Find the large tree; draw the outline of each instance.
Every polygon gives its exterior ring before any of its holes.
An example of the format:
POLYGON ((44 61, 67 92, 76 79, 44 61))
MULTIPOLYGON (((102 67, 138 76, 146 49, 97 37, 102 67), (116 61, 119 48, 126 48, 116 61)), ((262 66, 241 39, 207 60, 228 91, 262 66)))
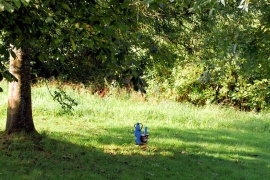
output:
POLYGON ((104 1, 98 0, 84 1, 62 0, 58 1, 52 0, 0 0, 0 39, 1 45, 0 49, 1 57, 0 67, 1 73, 10 83, 9 88, 8 105, 6 131, 9 133, 22 131, 35 132, 35 128, 32 115, 30 75, 30 63, 38 59, 43 62, 52 64, 56 62, 62 62, 69 58, 74 54, 79 53, 81 49, 86 48, 93 49, 100 53, 96 55, 103 61, 109 62, 109 68, 117 70, 120 66, 117 62, 118 60, 123 61, 121 54, 125 54, 130 47, 131 41, 127 34, 136 31, 136 17, 139 11, 137 6, 145 6, 145 3, 138 0, 134 1, 130 0, 120 1, 112 0, 104 1), (10 71, 5 70, 6 62, 2 59, 9 60, 10 71))
POLYGON ((74 34, 78 39, 89 38, 89 32, 90 26, 86 18, 91 16, 92 5, 96 3, 95 1, 85 2, 87 1, 44 1, 14 0, 12 1, 0 1, 0 13, 1 20, 0 24, 2 44, 1 51, 10 62, 10 71, 4 71, 3 75, 10 81, 9 88, 8 104, 6 130, 9 133, 21 131, 35 132, 35 129, 32 115, 31 96, 30 73, 30 62, 38 58, 43 61, 50 60, 50 56, 54 59, 65 59, 65 55, 61 54, 68 49, 76 50, 74 34), (81 32, 77 32, 79 28, 81 32))

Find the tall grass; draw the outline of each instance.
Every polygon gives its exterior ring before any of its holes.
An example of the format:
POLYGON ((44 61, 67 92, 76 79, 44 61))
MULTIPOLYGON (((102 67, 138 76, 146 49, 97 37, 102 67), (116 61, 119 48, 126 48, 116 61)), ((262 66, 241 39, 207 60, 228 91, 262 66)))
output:
MULTIPOLYGON (((5 164, 0 170, 0 175, 5 179, 12 179, 16 178, 23 179, 99 179, 268 179, 270 175, 270 143, 269 139, 270 131, 270 125, 269 112, 256 113, 252 112, 243 112, 221 106, 211 105, 200 107, 163 100, 151 100, 151 97, 143 98, 136 93, 130 94, 123 92, 119 95, 119 90, 113 89, 103 99, 86 88, 73 89, 68 86, 64 87, 67 93, 79 102, 78 106, 74 108, 73 114, 62 114, 60 105, 53 101, 44 85, 34 86, 32 91, 33 103, 33 112, 36 129, 42 134, 42 139, 29 140, 19 136, 11 137, 1 134, 0 145, 0 164, 5 164), (135 122, 141 122, 144 126, 148 126, 150 135, 147 147, 135 146, 134 127, 135 122)), ((0 94, 0 128, 3 132, 5 125, 7 91, 0 94)), ((52 92, 55 88, 55 84, 50 84, 52 92)), ((1 87, 7 86, 1 82, 1 87)))

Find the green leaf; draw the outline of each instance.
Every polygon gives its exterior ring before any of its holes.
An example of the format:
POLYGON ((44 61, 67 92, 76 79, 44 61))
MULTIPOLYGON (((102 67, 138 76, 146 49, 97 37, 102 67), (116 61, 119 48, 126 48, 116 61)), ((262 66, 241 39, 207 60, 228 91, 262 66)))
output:
POLYGON ((46 61, 45 60, 45 56, 44 58, 43 54, 40 54, 38 57, 38 59, 42 62, 46 61))
POLYGON ((11 13, 14 12, 14 6, 13 5, 9 3, 3 2, 4 8, 6 10, 11 13))
POLYGON ((15 60, 16 56, 16 55, 11 49, 10 54, 15 60))
POLYGON ((209 12, 209 15, 212 16, 212 15, 215 10, 213 7, 209 12))
POLYGON ((233 48, 233 52, 236 53, 237 45, 237 43, 235 43, 233 48))
POLYGON ((70 12, 71 10, 71 9, 68 4, 64 3, 62 3, 62 6, 65 10, 70 12))
POLYGON ((13 0, 13 1, 15 5, 18 9, 21 7, 21 1, 19 0, 13 0))
POLYGON ((30 2, 30 0, 21 0, 21 2, 25 5, 23 6, 28 6, 30 2))
POLYGON ((76 49, 76 46, 73 39, 71 37, 70 40, 72 47, 73 51, 77 50, 76 49))
POLYGON ((52 23, 54 21, 52 17, 47 17, 45 20, 46 23, 52 23))
POLYGON ((8 81, 10 82, 14 81, 18 82, 17 78, 12 74, 8 71, 4 71, 6 72, 2 73, 3 77, 8 81))

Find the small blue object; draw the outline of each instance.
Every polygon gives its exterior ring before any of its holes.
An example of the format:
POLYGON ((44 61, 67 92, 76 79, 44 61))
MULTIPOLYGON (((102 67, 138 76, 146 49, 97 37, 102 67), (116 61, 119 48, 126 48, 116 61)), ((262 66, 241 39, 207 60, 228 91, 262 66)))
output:
POLYGON ((136 136, 136 141, 135 139, 136 143, 136 144, 141 145, 142 144, 141 139, 142 134, 141 129, 142 127, 140 126, 144 126, 142 124, 138 122, 139 123, 137 123, 134 125, 135 129, 134 135, 136 136))

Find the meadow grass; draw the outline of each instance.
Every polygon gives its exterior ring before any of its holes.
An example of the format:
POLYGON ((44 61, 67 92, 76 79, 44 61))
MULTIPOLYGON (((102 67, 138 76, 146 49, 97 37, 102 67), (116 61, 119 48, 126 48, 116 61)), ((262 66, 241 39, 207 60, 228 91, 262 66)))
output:
MULTIPOLYGON (((63 114, 60 105, 53 101, 44 85, 37 85, 32 88, 33 113, 36 129, 41 135, 40 137, 30 138, 23 135, 8 135, 4 134, 6 116, 7 96, 7 84, 2 81, 1 86, 5 91, 0 94, 0 165, 1 163, 0 174, 1 179, 252 179, 270 179, 270 120, 268 111, 259 113, 238 111, 232 108, 213 105, 198 107, 188 104, 162 100, 152 100, 149 96, 145 100, 135 93, 130 94, 114 89, 105 98, 101 98, 97 95, 93 94, 86 88, 73 89, 69 86, 64 87, 67 93, 78 101, 79 105, 74 108, 73 114, 63 114), (147 146, 135 146, 134 125, 137 121, 148 127, 149 139, 147 146)), ((50 84, 52 92, 55 88, 55 84, 50 84)))

